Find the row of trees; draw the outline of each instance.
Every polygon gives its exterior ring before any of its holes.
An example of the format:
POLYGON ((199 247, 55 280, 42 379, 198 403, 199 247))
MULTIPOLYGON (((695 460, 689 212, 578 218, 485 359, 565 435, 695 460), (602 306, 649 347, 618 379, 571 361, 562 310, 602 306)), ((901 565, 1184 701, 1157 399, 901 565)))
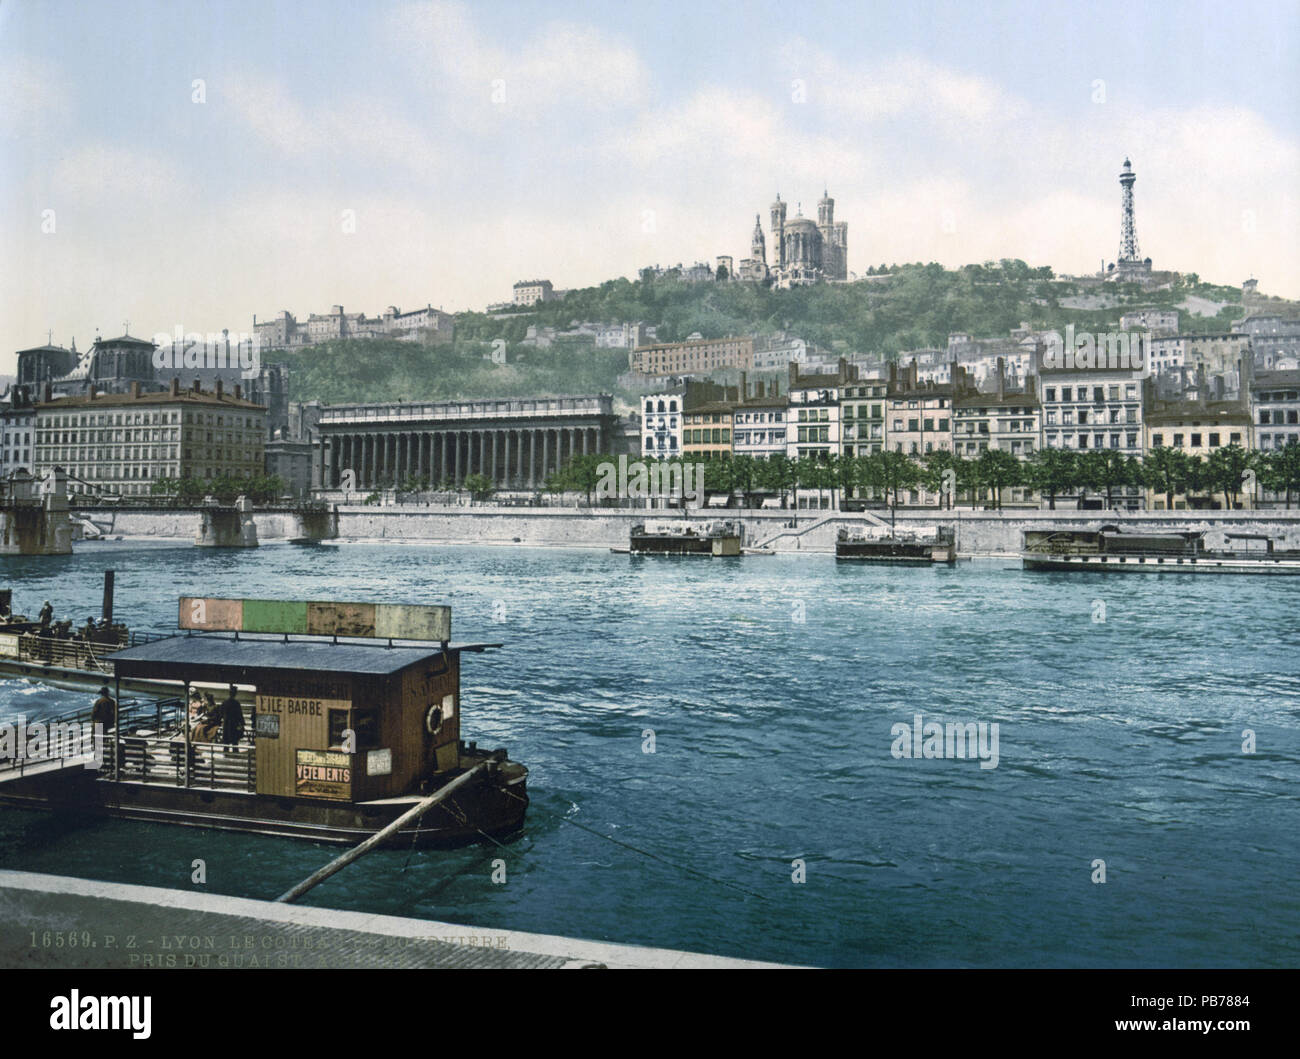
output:
MULTIPOLYGON (((960 502, 1001 507, 1006 491, 1021 487, 1042 495, 1054 510, 1058 496, 1104 494, 1109 505, 1116 493, 1129 488, 1149 488, 1165 495, 1167 507, 1172 507, 1175 494, 1193 497, 1222 496, 1225 508, 1235 506, 1243 492, 1265 491, 1285 496, 1287 507, 1300 492, 1300 444, 1271 452, 1252 452, 1235 445, 1219 449, 1205 458, 1166 448, 1153 449, 1143 461, 1115 450, 1041 449, 1023 460, 1004 450, 988 449, 972 460, 942 449, 916 456, 886 450, 864 456, 792 459, 782 454, 763 459, 745 455, 704 462, 704 487, 715 492, 779 494, 783 500, 796 488, 832 491, 832 495, 876 498, 897 507, 904 492, 922 488, 939 496, 941 504, 951 507, 960 502)), ((547 481, 548 490, 584 492, 590 501, 601 482, 603 465, 617 465, 616 456, 586 455, 576 457, 547 481)), ((647 456, 642 462, 684 463, 680 457, 661 462, 647 456)))
POLYGON ((182 478, 161 478, 153 481, 150 488, 151 495, 171 497, 185 503, 201 501, 205 496, 212 496, 223 502, 231 502, 241 495, 246 496, 256 503, 270 502, 282 496, 287 490, 287 484, 277 475, 262 475, 249 478, 230 476, 221 476, 209 479, 188 477, 182 478))

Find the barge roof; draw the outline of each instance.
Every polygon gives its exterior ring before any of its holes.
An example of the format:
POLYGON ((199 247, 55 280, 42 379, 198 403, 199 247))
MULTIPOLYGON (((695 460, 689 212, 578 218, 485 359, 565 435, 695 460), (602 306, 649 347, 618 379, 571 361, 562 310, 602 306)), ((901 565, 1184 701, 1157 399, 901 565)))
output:
MULTIPOLYGON (((237 681, 242 674, 258 670, 310 671, 320 673, 390 676, 415 665, 440 659, 444 650, 442 645, 424 644, 418 646, 308 640, 264 639, 207 635, 180 635, 138 645, 107 655, 106 660, 113 663, 118 676, 173 676, 195 680, 212 679, 237 681)), ((496 643, 448 643, 445 648, 448 653, 477 652, 503 645, 496 643)))

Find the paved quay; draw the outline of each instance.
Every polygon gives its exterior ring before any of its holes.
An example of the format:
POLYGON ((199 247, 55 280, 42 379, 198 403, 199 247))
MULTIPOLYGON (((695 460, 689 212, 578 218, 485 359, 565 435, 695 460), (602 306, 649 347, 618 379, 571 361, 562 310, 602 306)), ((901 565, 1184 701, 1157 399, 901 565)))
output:
POLYGON ((54 875, 0 870, 0 966, 17 969, 390 968, 763 968, 777 965, 717 956, 460 925, 433 921, 292 905, 190 891, 102 882, 54 875))

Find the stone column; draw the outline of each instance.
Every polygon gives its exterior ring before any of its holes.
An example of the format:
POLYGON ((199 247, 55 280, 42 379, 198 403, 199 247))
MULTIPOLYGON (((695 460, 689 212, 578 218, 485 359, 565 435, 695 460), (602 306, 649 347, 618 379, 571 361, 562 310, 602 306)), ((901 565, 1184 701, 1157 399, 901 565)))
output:
POLYGON ((499 444, 501 432, 495 428, 491 433, 491 470, 489 476, 495 485, 501 484, 498 478, 499 454, 499 444))

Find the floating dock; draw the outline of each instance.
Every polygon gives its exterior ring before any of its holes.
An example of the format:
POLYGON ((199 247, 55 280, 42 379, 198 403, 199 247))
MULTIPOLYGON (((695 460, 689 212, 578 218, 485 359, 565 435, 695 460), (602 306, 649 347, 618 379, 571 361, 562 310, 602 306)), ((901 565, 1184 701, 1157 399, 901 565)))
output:
POLYGON ((781 965, 663 949, 593 941, 217 895, 199 891, 112 883, 0 869, 0 966, 11 969, 254 968, 455 968, 459 969, 630 968, 773 968, 781 965))

